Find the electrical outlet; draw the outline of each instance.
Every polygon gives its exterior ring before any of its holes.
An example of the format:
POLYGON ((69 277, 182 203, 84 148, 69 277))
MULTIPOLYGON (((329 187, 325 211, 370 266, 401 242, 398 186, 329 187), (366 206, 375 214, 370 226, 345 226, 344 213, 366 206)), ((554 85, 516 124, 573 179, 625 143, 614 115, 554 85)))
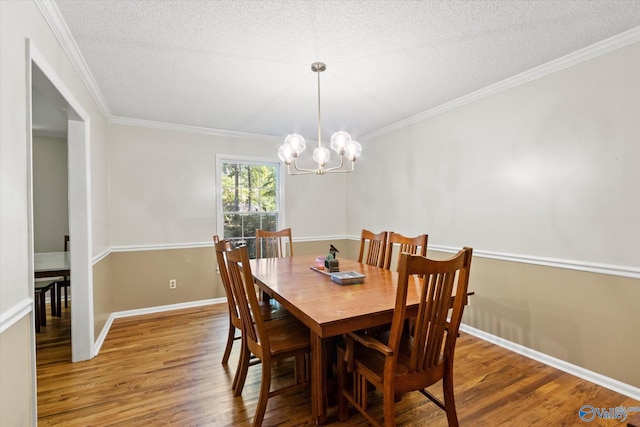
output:
POLYGON ((172 289, 176 289, 177 285, 177 283, 176 279, 171 279, 169 282, 169 288, 172 289))

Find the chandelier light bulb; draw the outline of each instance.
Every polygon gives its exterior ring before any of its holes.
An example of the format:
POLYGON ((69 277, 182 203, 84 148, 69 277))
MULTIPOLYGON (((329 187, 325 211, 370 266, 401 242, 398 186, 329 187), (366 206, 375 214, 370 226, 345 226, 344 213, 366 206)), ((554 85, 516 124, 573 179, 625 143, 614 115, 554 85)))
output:
POLYGON ((289 165, 293 162, 294 158, 292 150, 290 145, 285 143, 281 145, 278 151, 278 155, 279 159, 287 165, 289 165))
POLYGON ((331 138, 330 145, 332 149, 340 155, 344 155, 346 145, 351 141, 351 137, 348 132, 343 131, 339 131, 334 133, 331 138))
POLYGON ((345 147, 345 157, 349 160, 353 162, 354 162, 358 159, 361 154, 362 151, 362 147, 360 143, 352 140, 345 147))
POLYGON ((304 138, 298 134, 290 134, 285 138, 284 143, 285 145, 289 145, 291 149, 292 155, 294 158, 297 157, 305 150, 306 146, 304 138))
POLYGON ((318 147, 314 149, 313 154, 313 159, 318 165, 322 167, 329 161, 330 157, 330 151, 325 147, 318 147))

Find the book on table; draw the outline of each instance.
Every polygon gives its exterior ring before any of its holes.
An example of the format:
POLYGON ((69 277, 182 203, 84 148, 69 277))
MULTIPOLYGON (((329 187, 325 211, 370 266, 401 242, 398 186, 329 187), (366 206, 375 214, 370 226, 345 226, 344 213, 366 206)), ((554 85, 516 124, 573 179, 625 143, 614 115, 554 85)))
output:
POLYGON ((354 271, 345 271, 343 272, 337 272, 331 274, 331 280, 336 283, 343 285, 350 284, 358 284, 364 282, 365 275, 354 271))

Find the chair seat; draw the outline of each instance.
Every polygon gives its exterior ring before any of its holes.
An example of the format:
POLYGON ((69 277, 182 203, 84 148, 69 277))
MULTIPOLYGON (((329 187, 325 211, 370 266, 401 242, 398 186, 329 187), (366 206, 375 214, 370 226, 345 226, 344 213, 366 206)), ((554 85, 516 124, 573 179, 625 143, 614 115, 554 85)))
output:
POLYGON ((293 316, 275 319, 265 323, 265 327, 268 333, 271 353, 274 356, 283 356, 289 353, 296 353, 303 349, 310 347, 310 333, 308 328, 293 316))
POLYGON ((291 316, 290 312, 280 305, 276 303, 272 303, 269 301, 260 301, 260 310, 264 320, 269 321, 282 318, 291 316))
POLYGON ((56 281, 48 278, 44 280, 36 280, 34 283, 34 289, 39 291, 43 291, 45 292, 52 288, 55 285, 56 281))

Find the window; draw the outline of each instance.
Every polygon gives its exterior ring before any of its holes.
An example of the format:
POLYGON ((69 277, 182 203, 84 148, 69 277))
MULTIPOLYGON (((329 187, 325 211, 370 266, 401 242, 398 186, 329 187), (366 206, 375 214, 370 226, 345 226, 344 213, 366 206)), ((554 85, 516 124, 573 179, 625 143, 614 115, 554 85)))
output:
POLYGON ((234 242, 235 245, 247 245, 250 258, 255 258, 255 229, 261 229, 272 231, 279 229, 279 225, 282 220, 281 216, 280 187, 281 178, 280 173, 280 164, 256 159, 222 157, 218 159, 218 231, 222 230, 221 236, 234 242))

